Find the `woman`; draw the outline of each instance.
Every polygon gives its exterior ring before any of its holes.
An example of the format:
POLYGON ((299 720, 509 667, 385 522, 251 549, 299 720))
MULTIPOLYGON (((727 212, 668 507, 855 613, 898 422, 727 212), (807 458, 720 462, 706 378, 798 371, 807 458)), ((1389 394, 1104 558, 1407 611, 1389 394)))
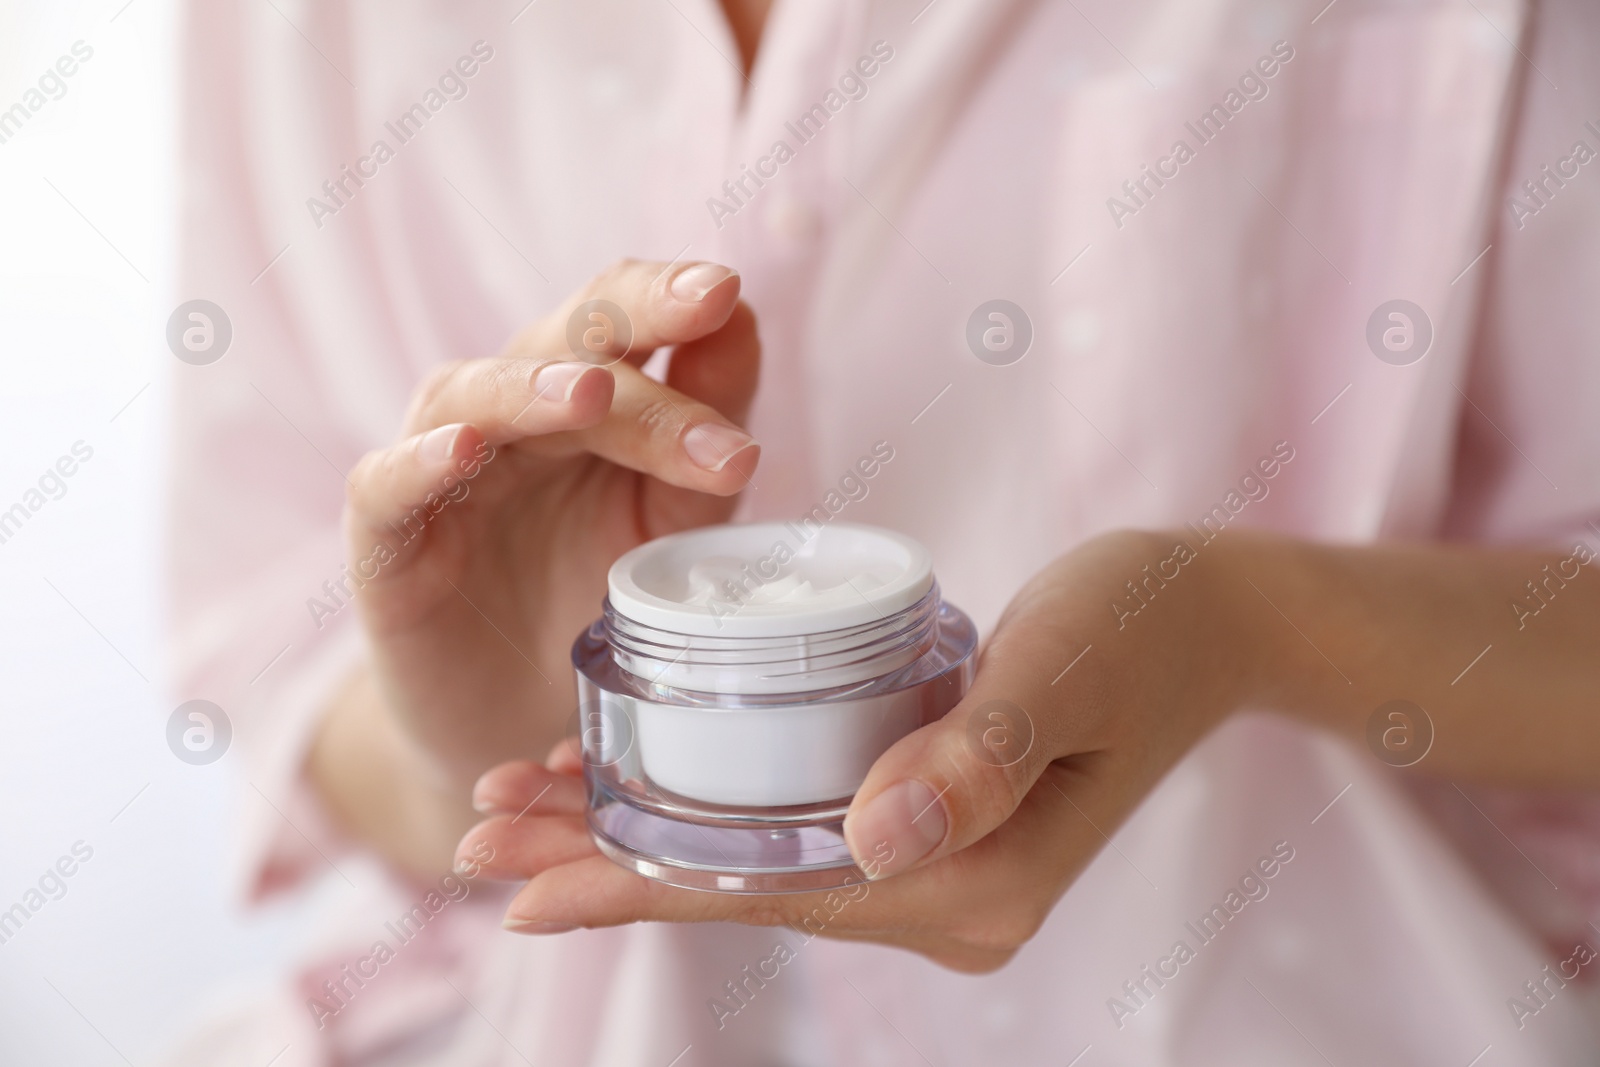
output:
POLYGON ((1582 1062, 1593 1045, 1596 802, 1600 500, 1591 283, 1600 279, 1586 121, 1600 17, 1580 4, 1420 5, 901 3, 700 3, 264 9, 195 5, 189 16, 187 281, 232 318, 233 349, 218 363, 182 369, 175 605, 188 686, 225 706, 251 759, 245 872, 257 896, 321 873, 337 885, 342 915, 291 987, 194 1039, 195 1061, 311 1063, 839 1063, 1582 1062), (960 708, 887 752, 858 793, 847 827, 853 848, 889 840, 897 858, 859 899, 741 898, 674 890, 623 872, 589 844, 566 726, 574 705, 566 649, 597 611, 609 562, 642 540, 696 524, 803 514, 881 443, 894 458, 829 512, 905 531, 930 547, 946 592, 988 635, 974 688, 960 708), (1020 707, 1028 756, 1003 769, 968 741, 973 709, 995 699, 1020 707), (828 923, 816 941, 792 927, 822 906, 828 923))

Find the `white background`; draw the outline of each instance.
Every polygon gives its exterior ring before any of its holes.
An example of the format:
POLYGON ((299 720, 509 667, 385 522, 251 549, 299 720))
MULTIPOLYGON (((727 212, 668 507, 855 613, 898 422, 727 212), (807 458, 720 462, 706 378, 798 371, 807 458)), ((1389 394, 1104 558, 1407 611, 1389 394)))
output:
POLYGON ((0 912, 13 905, 79 839, 94 855, 0 950, 0 1063, 87 1066, 153 1063, 209 1007, 268 978, 290 951, 299 916, 281 912, 240 918, 222 882, 235 770, 231 756, 204 768, 185 765, 165 747, 165 719, 184 696, 170 691, 162 661, 161 534, 167 379, 175 360, 163 345, 164 321, 180 299, 171 290, 175 60, 175 6, 167 0, 118 0, 82 5, 0 0, 0 109, 8 108, 80 39, 94 55, 0 152, 0 512, 12 505, 79 439, 94 455, 0 552, 0 912))

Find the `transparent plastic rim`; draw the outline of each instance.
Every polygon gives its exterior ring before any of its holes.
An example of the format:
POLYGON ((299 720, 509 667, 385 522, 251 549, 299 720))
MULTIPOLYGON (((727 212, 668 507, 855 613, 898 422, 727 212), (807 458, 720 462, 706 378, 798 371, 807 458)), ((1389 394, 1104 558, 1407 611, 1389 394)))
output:
POLYGON ((643 624, 618 612, 607 598, 602 623, 616 666, 648 691, 738 695, 799 694, 834 690, 890 675, 922 657, 938 640, 939 589, 936 583, 914 605, 872 623, 824 632, 783 637, 711 637, 678 633, 643 624))

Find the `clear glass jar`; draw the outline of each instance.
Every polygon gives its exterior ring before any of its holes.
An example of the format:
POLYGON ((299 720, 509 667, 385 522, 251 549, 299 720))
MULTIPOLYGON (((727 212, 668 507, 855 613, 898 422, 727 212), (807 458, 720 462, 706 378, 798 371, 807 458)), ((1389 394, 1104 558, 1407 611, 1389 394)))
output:
POLYGON ((830 889, 864 879, 843 841, 842 819, 873 761, 901 737, 943 716, 959 701, 971 680, 976 632, 967 616, 941 599, 926 550, 907 537, 871 527, 838 523, 819 528, 779 524, 713 527, 660 538, 627 554, 613 566, 603 616, 579 637, 573 648, 591 832, 601 851, 626 868, 677 886, 726 892, 770 893, 830 889))

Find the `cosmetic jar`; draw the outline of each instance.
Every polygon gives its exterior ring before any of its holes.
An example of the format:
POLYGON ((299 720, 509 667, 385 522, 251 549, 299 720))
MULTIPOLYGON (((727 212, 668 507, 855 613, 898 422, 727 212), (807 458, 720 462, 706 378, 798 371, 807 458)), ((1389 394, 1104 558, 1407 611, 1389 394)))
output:
POLYGON ((663 537, 627 552, 611 567, 602 616, 577 639, 572 652, 579 694, 578 727, 588 792, 590 832, 602 852, 621 865, 657 880, 688 888, 737 893, 797 892, 834 888, 864 880, 844 842, 842 823, 853 796, 876 759, 900 738, 941 717, 959 701, 971 680, 977 633, 963 612, 941 600, 928 551, 911 538, 881 528, 836 522, 828 525, 769 523, 709 527, 663 537))

